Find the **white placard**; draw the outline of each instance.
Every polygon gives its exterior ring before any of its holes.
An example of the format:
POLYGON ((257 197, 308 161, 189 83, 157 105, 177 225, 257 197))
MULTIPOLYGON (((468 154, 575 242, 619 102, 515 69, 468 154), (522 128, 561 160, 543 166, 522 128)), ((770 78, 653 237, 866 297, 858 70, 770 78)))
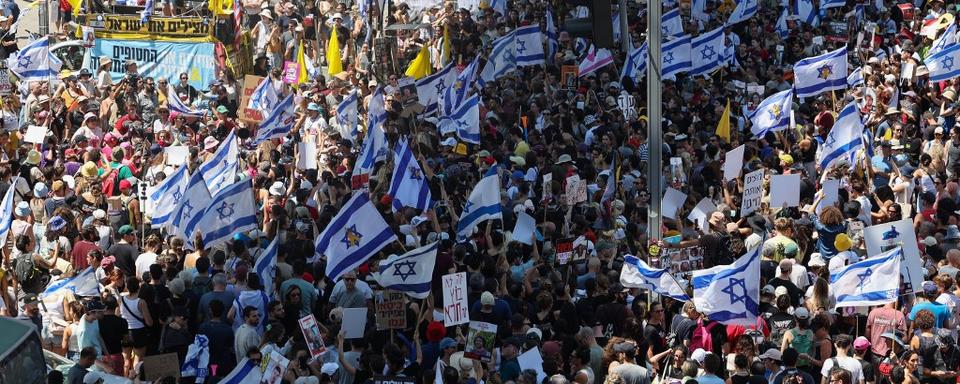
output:
POLYGON ((839 180, 833 179, 826 179, 821 185, 821 192, 823 197, 817 207, 816 213, 819 215, 823 208, 834 205, 839 202, 839 187, 840 183, 839 180))
POLYGON ((724 180, 727 181, 737 178, 740 174, 743 164, 745 149, 745 145, 741 145, 731 150, 726 153, 723 168, 724 180))
POLYGON ((902 246, 904 258, 901 263, 901 273, 902 283, 906 284, 906 291, 900 291, 901 295, 915 291, 920 288, 920 284, 923 280, 922 260, 914 230, 913 222, 910 218, 894 222, 874 225, 864 229, 864 239, 869 257, 874 257, 897 246, 902 246))
POLYGON ((536 229, 536 223, 534 218, 525 212, 520 212, 517 217, 517 221, 513 230, 513 240, 529 245, 532 245, 533 236, 536 229))
POLYGON ((774 175, 771 177, 770 200, 770 208, 794 207, 799 205, 800 193, 800 174, 790 174, 786 175, 774 175))
POLYGON ((443 297, 444 325, 447 327, 467 323, 469 322, 469 309, 467 299, 467 284, 465 271, 460 273, 450 274, 442 276, 443 297))
POLYGON ((342 322, 345 333, 344 337, 348 339, 357 338, 364 338, 364 331, 367 320, 367 312, 368 308, 344 308, 343 313, 342 322))
POLYGON ((710 198, 705 197, 696 205, 687 218, 691 221, 697 224, 701 231, 705 233, 709 230, 709 216, 718 209, 710 198))
POLYGON ((759 169, 747 174, 744 179, 744 190, 741 205, 740 216, 745 217, 751 213, 759 209, 761 200, 764 195, 764 189, 763 182, 765 169, 759 169))
POLYGON ((520 355, 517 359, 521 370, 533 369, 537 374, 537 383, 542 383, 546 376, 545 372, 543 370, 543 358, 537 346, 520 355))
POLYGON ((665 217, 675 219, 678 211, 683 205, 686 200, 687 195, 680 191, 669 187, 664 195, 661 207, 661 214, 665 217))
POLYGON ((30 125, 27 130, 24 136, 24 141, 31 143, 38 144, 42 144, 48 130, 47 127, 43 126, 30 125))
POLYGON ((189 147, 185 146, 172 146, 164 148, 164 151, 166 155, 166 164, 171 165, 182 165, 186 163, 189 158, 189 147))
POLYGON ((297 166, 299 170, 318 169, 317 156, 317 149, 315 143, 305 142, 300 142, 298 145, 298 153, 297 166))

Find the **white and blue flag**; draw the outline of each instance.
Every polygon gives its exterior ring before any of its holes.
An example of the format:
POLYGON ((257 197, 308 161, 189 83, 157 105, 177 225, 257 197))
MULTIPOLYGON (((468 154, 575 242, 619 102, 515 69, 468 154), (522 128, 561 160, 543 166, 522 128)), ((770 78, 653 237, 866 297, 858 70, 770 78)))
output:
POLYGON ((929 82, 938 82, 951 79, 960 75, 960 44, 955 43, 950 45, 933 55, 928 56, 924 61, 929 71, 929 82))
POLYGON ((845 159, 851 160, 856 150, 863 146, 863 136, 864 126, 861 118, 859 109, 855 101, 846 105, 839 113, 833 127, 829 133, 818 151, 817 158, 817 163, 824 174, 834 163, 845 159))
POLYGON ((206 111, 194 108, 185 104, 179 97, 172 84, 168 84, 167 103, 168 108, 171 112, 175 112, 186 117, 202 117, 206 115, 206 111))
POLYGON ((823 10, 831 8, 841 7, 845 6, 846 2, 846 0, 820 0, 820 9, 823 10))
POLYGON ((202 212, 209 204, 211 197, 201 172, 194 172, 189 178, 186 189, 183 195, 172 219, 169 224, 174 228, 173 233, 185 240, 185 246, 189 247, 193 247, 193 237, 195 228, 191 223, 195 216, 201 216, 202 212))
POLYGON ((197 219, 197 228, 201 231, 204 249, 214 247, 232 238, 233 234, 250 231, 258 227, 256 203, 254 201, 254 190, 252 180, 248 178, 229 185, 213 196, 203 215, 197 219))
POLYGON ((873 306, 894 302, 898 299, 901 276, 901 260, 903 256, 903 251, 901 247, 897 247, 884 253, 847 266, 830 276, 830 290, 836 299, 836 307, 873 306))
POLYGON ((181 199, 186 191, 189 180, 188 166, 180 166, 175 172, 164 180, 158 185, 148 189, 147 196, 149 204, 153 207, 151 221, 151 228, 159 228, 167 226, 173 217, 181 199))
POLYGON ((257 131, 257 135, 253 143, 255 145, 276 138, 284 137, 289 134, 296 122, 294 99, 293 94, 290 94, 282 101, 274 106, 270 113, 260 125, 257 131))
POLYGON ((477 56, 457 75, 454 84, 447 87, 441 97, 441 115, 448 115, 463 103, 478 74, 479 56, 477 56))
POLYGON ((619 27, 620 23, 620 12, 613 12, 612 22, 613 28, 613 35, 614 41, 620 41, 621 32, 619 27))
POLYGON ((710 21, 710 15, 706 13, 706 4, 707 0, 693 0, 691 6, 691 18, 699 21, 705 24, 710 21))
POLYGON ((211 157, 199 166, 199 172, 205 181, 211 195, 214 195, 224 188, 233 183, 235 176, 239 158, 239 147, 237 138, 234 131, 230 132, 211 157))
POLYGON ((789 35, 790 30, 787 21, 789 15, 788 8, 784 8, 781 13, 775 25, 775 30, 781 39, 786 39, 789 35))
POLYGON ((257 259, 254 265, 254 270, 260 278, 263 291, 269 295, 267 296, 275 297, 277 270, 277 262, 279 250, 279 236, 275 236, 274 238, 257 259))
POLYGON ((796 0, 793 5, 793 14, 799 18, 799 21, 812 26, 819 26, 819 19, 816 8, 811 0, 796 0))
POLYGON ((707 75, 723 66, 723 52, 725 48, 725 38, 724 29, 722 26, 711 31, 696 37, 691 40, 691 47, 693 51, 692 58, 692 68, 689 72, 690 75, 707 75))
POLYGON ((517 67, 517 63, 515 43, 516 39, 516 30, 511 32, 493 41, 491 52, 479 76, 478 83, 481 87, 487 83, 495 80, 513 70, 517 67))
POLYGON ((218 384, 259 384, 261 379, 262 374, 259 364, 245 357, 237 365, 229 374, 218 382, 218 384))
POLYGON ((377 88, 371 98, 368 108, 368 129, 361 148, 360 154, 355 163, 351 178, 351 183, 354 189, 358 189, 366 185, 369 179, 369 175, 373 172, 376 162, 385 160, 388 153, 387 140, 384 132, 381 127, 386 118, 386 112, 384 108, 384 100, 382 92, 382 88, 377 88))
POLYGON ((515 57, 515 62, 516 66, 528 66, 544 64, 543 36, 537 23, 529 26, 519 27, 513 32, 515 37, 514 41, 515 57))
POLYGON ((722 265, 703 270, 695 270, 692 276, 693 300, 698 311, 704 314, 710 319, 724 324, 743 325, 747 326, 756 324, 759 313, 760 269, 760 246, 742 256, 730 265, 722 265))
POLYGON ((50 44, 48 37, 41 37, 21 49, 15 56, 7 59, 7 67, 19 77, 23 82, 48 80, 58 75, 62 66, 62 62, 49 51, 50 44))
POLYGON ((359 121, 359 101, 358 92, 355 88, 343 99, 336 109, 336 120, 340 128, 341 137, 349 139, 352 142, 356 142, 357 128, 359 121))
POLYGON ((735 8, 731 13, 725 25, 728 26, 742 22, 747 20, 756 14, 759 9, 759 4, 758 0, 740 0, 735 8))
POLYGON ((331 221, 315 241, 315 256, 309 261, 314 262, 321 255, 326 257, 327 261, 325 273, 331 280, 336 281, 345 273, 356 268, 388 244, 397 240, 396 236, 374 205, 370 201, 367 193, 356 192, 331 221))
POLYGON ((669 79, 674 78, 677 74, 688 71, 692 68, 692 61, 691 54, 692 52, 691 39, 688 34, 684 36, 662 44, 662 53, 661 62, 662 60, 661 74, 663 79, 669 79))
POLYGON ((394 211, 400 211, 404 207, 411 207, 425 212, 430 207, 432 198, 427 178, 410 148, 408 140, 402 138, 397 144, 394 151, 394 170, 388 194, 392 197, 392 206, 394 211))
MULTIPOLYGON (((682 20, 679 8, 675 8, 662 14, 661 19, 661 24, 662 34, 664 38, 682 36, 684 33, 682 20)), ((615 23, 614 28, 615 30, 619 29, 619 25, 615 23)))
POLYGON ((479 94, 474 94, 463 103, 459 108, 455 110, 448 116, 442 117, 439 123, 441 133, 455 133, 462 141, 474 144, 480 144, 480 124, 479 101, 479 94))
POLYGON ((490 5, 491 9, 498 13, 501 17, 502 16, 506 15, 507 11, 507 0, 491 0, 490 5))
POLYGON ((74 295, 82 297, 100 296, 99 283, 96 278, 95 268, 88 267, 78 274, 72 277, 57 280, 50 283, 41 295, 44 297, 67 291, 72 292, 74 295))
POLYGON ((955 23, 951 23, 933 43, 931 47, 927 53, 927 57, 933 56, 947 47, 956 43, 956 36, 957 28, 955 23))
POLYGON ((8 236, 7 236, 11 227, 14 215, 14 209, 15 191, 19 176, 13 178, 0 203, 0 248, 6 243, 8 236))
POLYGON ((648 54, 647 51, 647 43, 645 40, 640 47, 632 49, 628 54, 621 73, 620 79, 629 78, 635 81, 639 78, 645 76, 647 59, 648 54))
POLYGON ((794 85, 798 98, 812 97, 824 92, 836 90, 842 90, 846 88, 847 66, 847 57, 846 46, 842 48, 816 56, 800 60, 794 66, 796 80, 794 85))
POLYGON ((862 67, 858 67, 857 69, 853 71, 850 75, 847 76, 847 86, 851 88, 864 85, 864 79, 862 69, 862 67))
POLYGON ((552 64, 555 60, 555 56, 559 49, 558 32, 554 19, 553 10, 549 3, 546 3, 545 20, 545 35, 547 42, 547 49, 546 56, 547 62, 552 64))
POLYGON ((755 138, 759 138, 764 136, 769 132, 781 131, 788 128, 790 111, 792 108, 793 88, 777 93, 768 97, 761 102, 750 118, 752 126, 751 131, 755 138))
POLYGON ((432 243, 412 250, 402 255, 392 255, 385 260, 380 261, 378 273, 375 278, 381 286, 387 289, 403 292, 415 299, 425 299, 431 291, 432 278, 438 249, 439 242, 432 243))
POLYGON ((456 81, 457 77, 457 73, 455 69, 455 63, 452 62, 438 72, 417 80, 416 84, 419 103, 424 106, 424 115, 430 115, 438 110, 438 102, 445 89, 453 85, 456 81))
POLYGON ((141 24, 146 24, 154 12, 155 6, 155 0, 147 0, 144 8, 141 12, 140 19, 141 24))
POLYGON ((280 96, 273 84, 271 77, 264 77, 264 78, 254 90, 249 99, 247 106, 248 108, 266 111, 272 110, 280 100, 280 96))
POLYGON ((624 261, 620 276, 620 282, 624 287, 633 288, 642 288, 649 289, 658 294, 670 297, 680 301, 689 301, 690 299, 685 290, 686 286, 682 284, 666 269, 660 269, 652 268, 642 260, 632 255, 626 255, 624 261))
POLYGON ((497 167, 491 167, 486 174, 475 186, 468 198, 457 226, 457 238, 459 242, 463 242, 472 235, 474 229, 477 225, 486 220, 502 218, 502 213, 500 203, 500 183, 497 172, 497 167))
POLYGON ((209 340, 207 336, 202 334, 197 334, 193 343, 189 346, 180 369, 181 373, 181 377, 195 377, 194 384, 202 384, 209 375, 209 358, 210 354, 209 347, 209 340))

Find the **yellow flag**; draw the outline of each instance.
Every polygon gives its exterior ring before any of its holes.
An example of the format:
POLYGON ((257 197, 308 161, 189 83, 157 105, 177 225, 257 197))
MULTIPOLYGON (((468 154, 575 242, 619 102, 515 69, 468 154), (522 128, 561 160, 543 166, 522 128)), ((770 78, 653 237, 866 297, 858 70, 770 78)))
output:
POLYGON ((450 40, 449 31, 449 27, 445 25, 444 29, 443 42, 442 46, 441 63, 443 66, 450 62, 451 50, 452 49, 450 40))
POLYGON ((429 52, 428 45, 424 43, 415 59, 411 61, 404 75, 419 79, 425 77, 431 73, 430 57, 429 52))
POLYGON ((730 142, 731 129, 730 124, 730 103, 729 99, 728 99, 723 113, 719 121, 716 131, 716 135, 723 139, 726 142, 730 142))
POLYGON ((296 60, 299 68, 299 71, 297 84, 302 84, 308 81, 309 77, 306 64, 303 41, 301 40, 298 48, 296 60))
MULTIPOLYGON (((337 28, 333 28, 330 39, 329 39, 326 51, 326 57, 328 64, 328 75, 333 76, 343 71, 338 38, 337 33, 337 28)), ((305 68, 302 65, 301 68, 305 68)))
POLYGON ((74 16, 75 16, 79 15, 81 8, 81 7, 83 0, 68 0, 68 1, 72 8, 72 12, 74 16))

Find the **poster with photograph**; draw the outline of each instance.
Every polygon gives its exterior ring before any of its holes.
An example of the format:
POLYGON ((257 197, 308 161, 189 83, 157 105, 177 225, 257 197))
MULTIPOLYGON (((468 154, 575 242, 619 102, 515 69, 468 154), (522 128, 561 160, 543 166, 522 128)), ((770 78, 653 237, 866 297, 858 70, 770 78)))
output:
POLYGON ((656 268, 666 268, 673 274, 679 278, 689 279, 694 270, 698 270, 703 268, 703 262, 704 248, 699 246, 694 247, 672 248, 662 248, 660 257, 650 259, 650 266, 656 268))
POLYGON ((315 359, 319 358, 326 350, 320 331, 318 324, 313 314, 311 314, 300 319, 299 320, 299 324, 312 357, 315 359))
POLYGON ((465 350, 464 356, 471 359, 479 360, 485 362, 491 362, 496 339, 497 325, 485 322, 477 321, 470 321, 469 326, 468 341, 465 350))
POLYGON ((266 368, 263 372, 261 377, 260 384, 280 384, 283 378, 283 376, 289 364, 289 360, 280 353, 276 351, 272 351, 269 356, 269 360, 267 361, 266 368))
POLYGON ((573 256, 574 248, 574 240, 571 238, 567 238, 558 240, 554 247, 556 253, 557 261, 559 265, 564 265, 568 264, 571 260, 573 256))

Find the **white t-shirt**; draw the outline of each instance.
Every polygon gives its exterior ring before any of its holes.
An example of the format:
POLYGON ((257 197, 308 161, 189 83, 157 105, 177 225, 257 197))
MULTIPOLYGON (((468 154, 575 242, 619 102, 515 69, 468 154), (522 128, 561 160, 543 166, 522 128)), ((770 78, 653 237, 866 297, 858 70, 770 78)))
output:
POLYGON ((823 377, 827 377, 834 366, 834 358, 840 367, 849 371, 856 382, 863 383, 864 379, 861 363, 857 359, 846 356, 836 356, 838 357, 826 359, 823 363, 821 374, 823 377))
POLYGON ((149 269, 152 264, 156 264, 156 262, 158 255, 152 252, 146 252, 138 256, 135 262, 136 277, 142 277, 144 273, 149 272, 149 269))

